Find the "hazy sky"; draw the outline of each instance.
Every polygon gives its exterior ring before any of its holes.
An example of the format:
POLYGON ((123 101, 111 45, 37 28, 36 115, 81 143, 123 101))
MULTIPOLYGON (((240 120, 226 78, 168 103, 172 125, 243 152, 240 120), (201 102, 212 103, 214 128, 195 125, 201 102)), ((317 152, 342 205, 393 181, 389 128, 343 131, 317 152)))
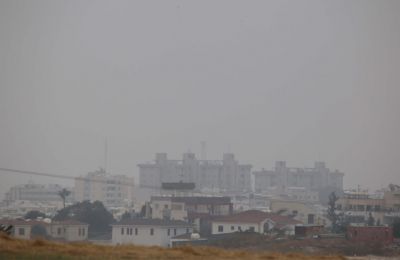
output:
MULTIPOLYGON (((181 158, 182 153, 190 150, 200 155, 200 141, 207 141, 207 159, 221 159, 224 152, 233 152, 240 162, 253 164, 253 169, 272 168, 275 160, 286 160, 289 166, 312 166, 315 160, 326 161, 328 167, 345 172, 345 187, 359 184, 365 187, 380 188, 392 182, 400 184, 400 1, 348 1, 231 1, 32 1, 0 0, 0 167, 14 168, 75 176, 95 169, 104 164, 104 139, 109 138, 109 168, 112 173, 138 174, 137 163, 153 160, 155 152, 167 152, 170 158, 181 158)), ((5 193, 10 185, 27 182, 30 178, 0 172, 0 193, 5 193)), ((32 178, 35 182, 61 182, 56 179, 32 178)))

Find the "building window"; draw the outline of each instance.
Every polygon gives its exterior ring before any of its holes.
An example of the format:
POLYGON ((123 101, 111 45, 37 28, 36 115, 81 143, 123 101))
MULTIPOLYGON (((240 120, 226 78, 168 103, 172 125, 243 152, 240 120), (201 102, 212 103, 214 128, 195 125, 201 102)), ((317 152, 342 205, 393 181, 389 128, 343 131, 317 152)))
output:
POLYGON ((174 230, 174 236, 178 235, 177 234, 177 230, 175 228, 174 230))
POLYGON ((121 228, 121 235, 124 235, 124 228, 121 228))
POLYGON ((138 235, 138 228, 135 228, 135 235, 138 235))
POLYGON ((18 234, 21 235, 25 235, 25 229, 23 228, 19 228, 18 230, 18 234))
POLYGON ((82 236, 85 236, 85 228, 82 228, 82 236))
POLYGON ((231 230, 233 231, 235 229, 234 226, 231 226, 231 230))
POLYGON ((189 234, 190 231, 189 228, 186 228, 186 234, 189 234))
POLYGON ((166 203, 164 206, 165 209, 168 209, 168 205, 166 203))
POLYGON ((150 230, 150 235, 154 235, 154 229, 152 227, 150 230))
POLYGON ((167 231, 167 235, 170 236, 170 229, 168 227, 167 231))
POLYGON ((218 232, 223 232, 223 225, 219 225, 218 228, 218 232))
POLYGON ((61 235, 61 227, 60 227, 58 228, 57 229, 57 235, 61 235))

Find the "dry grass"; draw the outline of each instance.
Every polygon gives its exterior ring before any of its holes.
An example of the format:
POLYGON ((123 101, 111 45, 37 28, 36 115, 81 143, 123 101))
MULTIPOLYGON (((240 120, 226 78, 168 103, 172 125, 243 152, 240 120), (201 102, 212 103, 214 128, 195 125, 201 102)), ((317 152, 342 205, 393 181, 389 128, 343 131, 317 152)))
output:
POLYGON ((346 259, 341 256, 310 256, 299 254, 289 254, 252 252, 235 250, 227 250, 210 247, 183 247, 170 249, 158 247, 146 247, 129 245, 113 246, 107 246, 95 245, 87 243, 58 243, 42 240, 19 240, 0 235, 0 259, 183 259, 248 259, 275 259, 284 260, 288 259, 292 260, 297 259, 323 259, 327 260, 346 259))

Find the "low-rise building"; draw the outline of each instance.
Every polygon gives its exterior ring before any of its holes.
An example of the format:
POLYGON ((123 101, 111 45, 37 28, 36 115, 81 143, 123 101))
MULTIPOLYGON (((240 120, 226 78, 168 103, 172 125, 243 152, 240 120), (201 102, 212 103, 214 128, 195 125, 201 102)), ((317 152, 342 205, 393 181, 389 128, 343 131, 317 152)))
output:
POLYGON ((375 223, 386 224, 391 224, 395 218, 400 217, 400 188, 396 185, 389 185, 389 188, 385 189, 379 197, 375 194, 370 194, 366 191, 355 190, 347 191, 340 197, 336 203, 336 208, 339 213, 343 213, 353 223, 365 223, 371 214, 374 219, 375 223))
POLYGON ((131 244, 151 246, 156 246, 169 247, 171 244, 171 238, 184 234, 189 234, 193 232, 193 225, 180 220, 171 220, 138 218, 134 219, 124 220, 112 225, 112 244, 131 244))
POLYGON ((36 220, 17 220, 1 219, 0 224, 7 226, 12 226, 12 236, 16 238, 23 239, 30 239, 38 235, 45 238, 66 241, 82 241, 87 240, 88 236, 88 224, 73 220, 60 221, 56 222, 48 222, 36 220), (43 230, 39 234, 35 234, 34 228, 39 229, 43 230))
POLYGON ((228 215, 232 213, 232 205, 230 197, 217 197, 195 196, 180 197, 164 196, 154 196, 151 198, 152 214, 152 218, 164 219, 163 218, 178 220, 188 220, 188 214, 196 213, 214 216, 228 215))
POLYGON ((287 199, 271 199, 270 204, 270 211, 284 215, 291 216, 295 219, 307 224, 325 225, 329 225, 329 221, 324 213, 324 209, 321 205, 307 202, 287 199))
POLYGON ((250 210, 218 218, 212 220, 212 234, 222 234, 238 232, 245 232, 245 231, 261 233, 261 234, 274 231, 281 231, 289 235, 293 235, 295 226, 303 223, 286 216, 283 216, 271 213, 268 213, 256 210, 250 210))

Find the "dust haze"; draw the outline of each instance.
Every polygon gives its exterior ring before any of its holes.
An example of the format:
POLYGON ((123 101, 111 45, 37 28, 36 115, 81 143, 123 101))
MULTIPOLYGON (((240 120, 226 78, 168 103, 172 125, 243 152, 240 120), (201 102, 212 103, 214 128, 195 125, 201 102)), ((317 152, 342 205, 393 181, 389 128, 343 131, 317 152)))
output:
MULTIPOLYGON (((347 1, 0 1, 0 167, 37 171, 76 176, 104 166, 105 139, 108 144, 108 172, 138 177, 138 164, 153 159, 156 152, 167 152, 169 158, 181 159, 182 153, 190 151, 200 155, 202 141, 207 142, 207 158, 221 159, 224 152, 234 153, 239 160, 253 165, 253 170, 270 169, 276 160, 285 160, 289 166, 310 167, 317 161, 326 161, 327 167, 345 172, 344 187, 360 186, 375 190, 399 181, 400 141, 399 90, 400 74, 400 1, 347 1)), ((53 179, 0 172, 0 192, 2 197, 10 186, 32 180, 37 183, 61 182, 53 179)))

